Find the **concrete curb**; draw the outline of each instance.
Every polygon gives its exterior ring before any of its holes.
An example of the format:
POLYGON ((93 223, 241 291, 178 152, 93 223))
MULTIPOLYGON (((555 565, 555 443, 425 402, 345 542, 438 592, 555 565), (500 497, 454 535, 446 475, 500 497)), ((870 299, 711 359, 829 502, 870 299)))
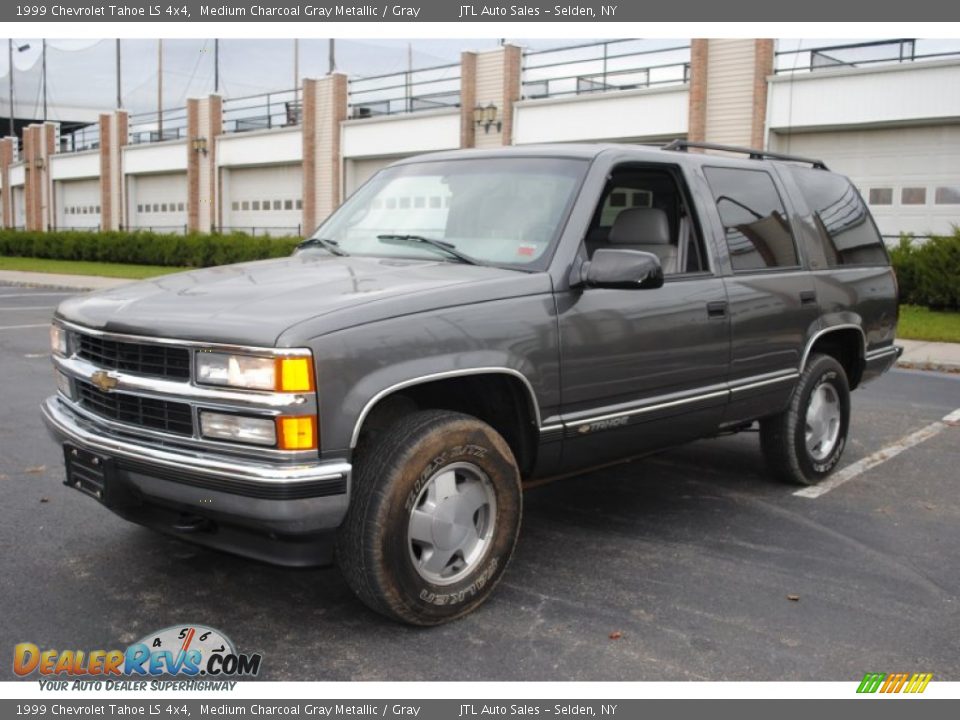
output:
POLYGON ((136 281, 124 278, 111 278, 107 277, 29 272, 23 271, 1 270, 0 275, 0 283, 20 287, 47 288, 71 291, 89 291, 113 288, 136 281))
POLYGON ((895 342, 905 349, 896 366, 903 368, 951 373, 960 373, 960 344, 954 343, 911 340, 898 338, 895 342))
POLYGON ((953 374, 960 374, 960 366, 956 365, 931 362, 920 363, 900 361, 896 364, 896 368, 913 370, 939 372, 953 374))

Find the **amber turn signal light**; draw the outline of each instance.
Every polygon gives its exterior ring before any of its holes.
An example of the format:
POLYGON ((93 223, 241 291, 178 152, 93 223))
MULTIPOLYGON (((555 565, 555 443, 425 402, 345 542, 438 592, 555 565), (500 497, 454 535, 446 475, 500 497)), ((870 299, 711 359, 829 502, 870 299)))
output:
POLYGON ((284 416, 276 418, 278 447, 283 450, 309 450, 318 448, 317 416, 309 415, 307 416, 284 416))
POLYGON ((277 390, 284 392, 308 392, 314 390, 314 376, 312 359, 308 357, 298 356, 296 357, 286 357, 278 358, 276 370, 277 390))

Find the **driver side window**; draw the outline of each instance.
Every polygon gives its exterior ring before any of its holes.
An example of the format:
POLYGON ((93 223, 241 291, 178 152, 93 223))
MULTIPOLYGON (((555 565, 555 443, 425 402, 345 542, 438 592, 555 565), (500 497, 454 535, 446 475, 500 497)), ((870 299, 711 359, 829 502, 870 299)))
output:
POLYGON ((586 250, 590 258, 598 248, 611 248, 646 251, 659 257, 664 276, 709 272, 709 266, 703 244, 686 200, 673 173, 665 169, 626 166, 615 169, 608 181, 585 240, 586 250))

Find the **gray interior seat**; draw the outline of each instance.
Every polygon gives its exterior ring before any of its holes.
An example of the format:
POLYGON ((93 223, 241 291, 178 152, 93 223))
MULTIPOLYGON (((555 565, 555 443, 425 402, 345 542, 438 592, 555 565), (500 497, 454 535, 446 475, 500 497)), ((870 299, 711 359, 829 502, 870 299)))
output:
POLYGON ((668 217, 661 208, 638 207, 624 210, 618 214, 610 231, 609 238, 610 245, 620 248, 649 252, 659 257, 664 274, 676 273, 677 247, 671 241, 668 217))

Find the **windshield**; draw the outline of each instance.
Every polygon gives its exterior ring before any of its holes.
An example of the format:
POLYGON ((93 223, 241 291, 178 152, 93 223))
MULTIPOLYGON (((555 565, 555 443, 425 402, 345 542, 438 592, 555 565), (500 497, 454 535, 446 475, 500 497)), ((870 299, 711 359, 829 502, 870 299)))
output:
POLYGON ((550 158, 481 158, 464 160, 425 162, 398 166, 383 170, 360 189, 322 224, 313 236, 337 243, 336 247, 348 254, 425 258, 455 262, 458 258, 426 243, 395 236, 414 236, 443 242, 473 261, 497 265, 514 265, 543 270, 550 257, 549 252, 562 227, 588 164, 582 160, 550 158))

